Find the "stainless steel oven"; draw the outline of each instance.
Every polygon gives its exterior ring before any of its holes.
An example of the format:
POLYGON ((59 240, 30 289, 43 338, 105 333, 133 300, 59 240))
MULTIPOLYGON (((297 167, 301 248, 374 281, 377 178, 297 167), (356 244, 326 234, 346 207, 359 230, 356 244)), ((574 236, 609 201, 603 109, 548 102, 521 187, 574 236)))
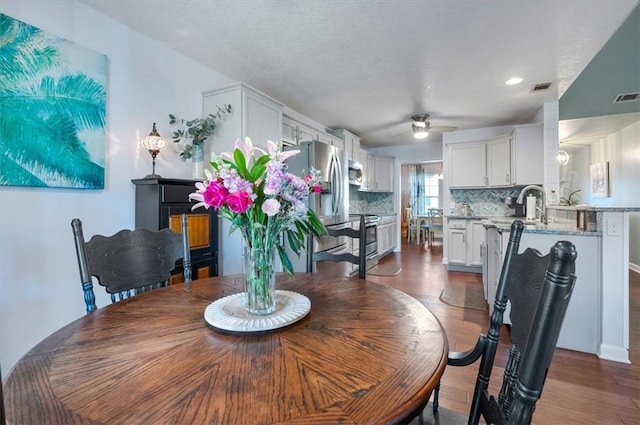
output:
POLYGON ((377 222, 370 222, 365 224, 366 228, 365 237, 365 250, 367 258, 368 259, 373 256, 377 256, 378 252, 377 245, 377 222))

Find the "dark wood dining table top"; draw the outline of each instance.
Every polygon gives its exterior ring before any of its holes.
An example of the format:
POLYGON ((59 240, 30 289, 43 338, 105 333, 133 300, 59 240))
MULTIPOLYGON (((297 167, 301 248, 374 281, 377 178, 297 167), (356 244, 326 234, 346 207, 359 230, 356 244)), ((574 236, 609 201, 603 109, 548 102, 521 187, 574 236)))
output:
POLYGON ((159 289, 102 308, 69 324, 46 338, 21 359, 6 378, 4 392, 8 424, 228 424, 247 425, 270 424, 361 424, 400 423, 426 402, 445 369, 448 347, 446 336, 440 323, 424 305, 401 291, 371 281, 297 273, 293 279, 278 274, 277 288, 305 294, 311 301, 311 311, 298 322, 276 330, 254 333, 232 333, 219 331, 207 325, 203 316, 205 308, 216 299, 243 291, 243 276, 209 278, 159 289))

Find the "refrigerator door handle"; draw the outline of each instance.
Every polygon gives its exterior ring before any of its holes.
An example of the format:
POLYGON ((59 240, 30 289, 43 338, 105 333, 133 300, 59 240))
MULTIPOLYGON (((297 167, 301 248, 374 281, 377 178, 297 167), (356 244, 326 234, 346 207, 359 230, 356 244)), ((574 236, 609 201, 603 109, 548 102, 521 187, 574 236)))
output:
POLYGON ((340 209, 343 204, 344 200, 344 191, 343 182, 342 165, 339 157, 334 151, 334 155, 336 166, 337 190, 337 200, 335 216, 336 215, 340 214, 340 209))
POLYGON ((337 174, 336 156, 332 153, 330 160, 330 180, 332 188, 331 194, 332 198, 331 197, 332 207, 332 215, 336 216, 338 212, 338 190, 340 190, 336 176, 337 174))

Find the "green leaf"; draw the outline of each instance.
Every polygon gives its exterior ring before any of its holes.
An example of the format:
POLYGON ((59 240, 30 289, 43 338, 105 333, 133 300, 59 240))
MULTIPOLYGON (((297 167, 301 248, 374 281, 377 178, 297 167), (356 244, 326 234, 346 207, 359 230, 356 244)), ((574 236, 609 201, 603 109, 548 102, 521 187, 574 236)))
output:
POLYGON ((279 256, 281 262, 286 273, 291 277, 293 277, 293 266, 286 253, 286 252, 282 246, 278 246, 277 249, 279 256))
POLYGON ((238 172, 238 173, 241 177, 246 178, 247 172, 246 160, 241 150, 237 149, 235 149, 233 153, 235 165, 236 165, 238 172))
POLYGON ((266 171, 266 166, 255 164, 248 176, 247 180, 253 183, 259 179, 266 171))

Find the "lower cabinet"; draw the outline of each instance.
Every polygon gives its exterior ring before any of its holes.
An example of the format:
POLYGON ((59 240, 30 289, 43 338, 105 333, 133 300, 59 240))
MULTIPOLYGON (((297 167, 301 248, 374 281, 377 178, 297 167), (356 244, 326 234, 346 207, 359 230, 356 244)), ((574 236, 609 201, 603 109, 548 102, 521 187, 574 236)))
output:
MULTIPOLYGON (((190 211, 194 203, 187 198, 189 194, 195 192, 195 181, 190 180, 157 178, 159 179, 137 179, 131 181, 136 185, 135 200, 135 227, 153 230, 168 228, 181 233, 181 214, 187 214, 189 239, 191 254, 193 279, 218 276, 218 250, 217 246, 218 234, 218 219, 216 213, 211 209, 207 210, 203 208, 195 211, 190 211)), ((182 282, 182 265, 179 263, 170 281, 171 284, 182 282)))
POLYGON ((448 264, 463 270, 467 270, 459 267, 468 268, 468 271, 480 271, 483 262, 482 253, 482 247, 485 237, 485 230, 480 220, 476 219, 448 219, 448 264))
POLYGON ((377 243, 379 258, 381 258, 393 251, 396 245, 397 233, 397 225, 395 216, 391 217, 383 217, 378 224, 377 229, 377 243))

